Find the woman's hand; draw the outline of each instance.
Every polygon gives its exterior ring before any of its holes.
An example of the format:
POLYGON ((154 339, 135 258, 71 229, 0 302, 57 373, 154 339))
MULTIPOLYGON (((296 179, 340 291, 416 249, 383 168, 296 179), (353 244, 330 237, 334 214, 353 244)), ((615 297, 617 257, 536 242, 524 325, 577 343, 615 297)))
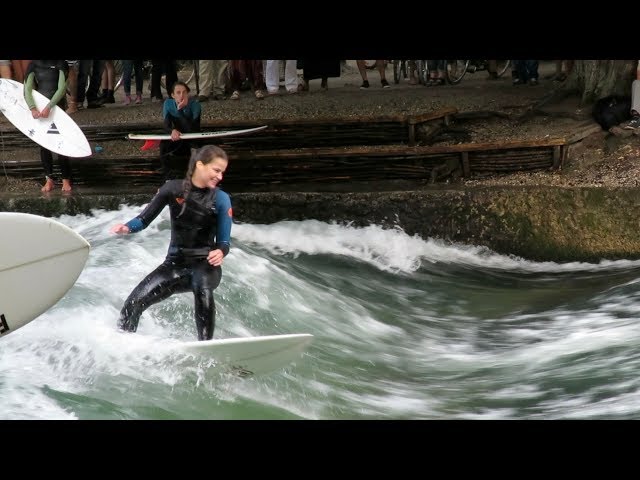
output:
POLYGON ((177 110, 180 110, 187 106, 188 102, 188 97, 184 97, 178 102, 176 102, 176 106, 177 110))
POLYGON ((40 117, 44 118, 48 118, 48 117, 50 113, 50 109, 47 105, 40 113, 40 117))
POLYGON ((117 224, 110 229, 110 233, 119 234, 126 234, 130 233, 130 231, 129 227, 123 224, 117 224))
POLYGON ((176 129, 173 129, 171 133, 171 139, 172 141, 176 141, 180 139, 181 132, 176 129))
POLYGON ((222 251, 223 250, 217 249, 209 252, 207 259, 208 263, 213 266, 218 266, 222 264, 223 262, 224 255, 222 251))
POLYGON ((40 117, 40 113, 35 107, 31 109, 32 118, 37 119, 40 117))

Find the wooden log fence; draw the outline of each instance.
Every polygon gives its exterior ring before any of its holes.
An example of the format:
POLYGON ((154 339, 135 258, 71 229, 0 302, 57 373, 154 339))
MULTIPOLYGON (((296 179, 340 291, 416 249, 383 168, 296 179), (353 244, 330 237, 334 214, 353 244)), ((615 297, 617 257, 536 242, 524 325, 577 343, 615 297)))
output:
MULTIPOLYGON (((232 160, 223 183, 238 192, 242 187, 284 183, 371 181, 394 179, 429 181, 434 168, 445 165, 458 165, 464 177, 483 176, 495 173, 561 168, 569 145, 596 131, 592 124, 566 138, 552 138, 524 141, 422 146, 411 146, 411 127, 430 121, 442 122, 455 113, 455 109, 446 109, 416 118, 396 117, 334 119, 320 123, 304 120, 294 123, 273 119, 269 129, 249 136, 220 138, 220 145, 226 148, 232 160)), ((162 181, 158 157, 140 156, 110 156, 101 154, 82 159, 72 159, 73 178, 76 185, 99 186, 109 185, 118 186, 156 185, 162 181)), ((31 180, 42 180, 42 169, 39 160, 19 161, 5 161, 0 154, 0 173, 31 180)), ((129 126, 107 125, 96 127, 84 127, 90 139, 124 138, 124 131, 149 132, 158 129, 148 125, 129 126)), ((26 141, 34 145, 19 132, 0 131, 0 149, 26 141)), ((202 130, 244 128, 257 125, 244 122, 207 122, 202 130)), ((186 168, 187 158, 171 158, 171 167, 177 177, 183 175, 186 168)))

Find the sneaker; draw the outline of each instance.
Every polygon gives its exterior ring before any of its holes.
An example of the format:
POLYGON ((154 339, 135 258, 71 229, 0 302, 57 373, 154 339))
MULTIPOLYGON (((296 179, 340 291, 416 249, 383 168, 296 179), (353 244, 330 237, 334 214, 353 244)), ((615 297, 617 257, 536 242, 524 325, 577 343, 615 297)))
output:
POLYGON ((523 83, 520 78, 516 77, 514 77, 512 81, 512 84, 515 85, 519 85, 523 83))
POLYGON ((240 92, 238 90, 234 90, 230 98, 232 100, 238 100, 240 96, 240 92))
POLYGON ((634 116, 624 128, 626 129, 633 130, 640 128, 640 116, 634 116))
POLYGON ((131 101, 131 96, 129 95, 125 95, 124 101, 124 105, 130 105, 131 101))
POLYGON ((256 98, 259 99, 263 99, 264 97, 264 95, 262 91, 260 90, 256 90, 255 93, 256 98))
POLYGON ((202 103, 203 102, 207 102, 209 99, 209 97, 205 95, 199 95, 198 97, 197 95, 197 100, 202 103))
POLYGON ((535 86, 538 85, 538 81, 537 78, 531 78, 529 81, 529 82, 531 86, 535 86))
POLYGON ((382 79, 381 82, 382 87, 385 88, 390 88, 390 86, 387 80, 386 79, 382 79))
POLYGON ((142 104, 142 96, 141 94, 137 94, 135 100, 134 104, 142 104))
POLYGON ((368 80, 364 80, 361 86, 360 85, 360 89, 367 89, 369 88, 369 84, 368 80))

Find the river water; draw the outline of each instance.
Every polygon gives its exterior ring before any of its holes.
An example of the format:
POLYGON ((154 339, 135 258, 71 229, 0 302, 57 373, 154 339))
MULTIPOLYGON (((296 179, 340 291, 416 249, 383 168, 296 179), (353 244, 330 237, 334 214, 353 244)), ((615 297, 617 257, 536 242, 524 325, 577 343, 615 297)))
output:
POLYGON ((363 228, 312 221, 284 222, 269 225, 235 224, 232 231, 232 251, 225 260, 222 283, 216 291, 217 316, 215 338, 309 332, 316 337, 303 356, 287 367, 269 374, 245 378, 212 372, 201 364, 180 362, 166 352, 179 341, 195 340, 192 294, 178 294, 144 312, 137 334, 124 334, 115 329, 119 311, 130 290, 163 260, 169 242, 169 218, 167 209, 144 231, 124 237, 108 234, 109 226, 136 216, 141 207, 122 206, 118 211, 96 211, 90 216, 64 216, 57 219, 85 237, 93 245, 89 260, 76 284, 59 303, 33 322, 0 340, 0 419, 592 419, 640 418, 640 325, 637 319, 640 303, 640 262, 623 260, 594 263, 533 262, 477 247, 421 238, 374 225, 363 228))

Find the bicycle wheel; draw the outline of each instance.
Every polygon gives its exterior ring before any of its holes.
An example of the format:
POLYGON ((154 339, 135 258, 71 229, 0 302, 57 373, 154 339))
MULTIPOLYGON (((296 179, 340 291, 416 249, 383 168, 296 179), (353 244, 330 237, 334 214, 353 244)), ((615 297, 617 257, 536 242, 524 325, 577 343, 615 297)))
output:
POLYGON ((123 64, 122 60, 113 60, 114 67, 117 80, 114 86, 114 92, 118 90, 118 88, 122 85, 123 79, 123 64))
POLYGON ((510 60, 496 60, 497 72, 496 72, 498 77, 501 77, 509 69, 510 65, 510 60))
POLYGON ((446 78, 448 83, 452 84, 456 84, 460 82, 466 73, 469 66, 470 60, 445 60, 445 72, 446 78))

